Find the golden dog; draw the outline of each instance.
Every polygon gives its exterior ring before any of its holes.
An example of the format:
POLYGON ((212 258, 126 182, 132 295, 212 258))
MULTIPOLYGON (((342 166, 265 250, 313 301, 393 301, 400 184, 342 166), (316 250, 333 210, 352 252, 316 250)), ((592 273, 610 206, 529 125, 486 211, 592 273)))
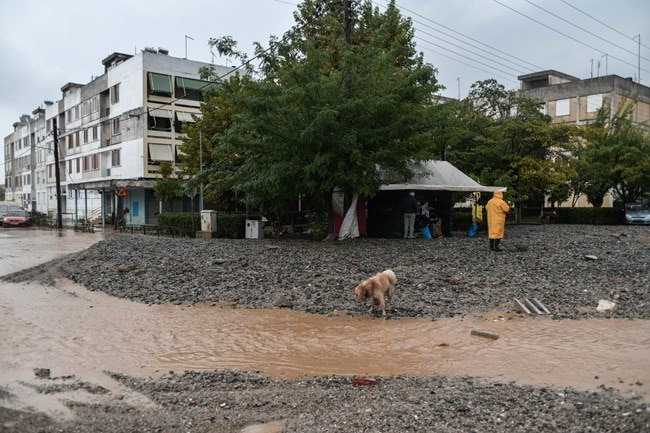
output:
POLYGON ((395 290, 396 284, 396 274, 391 270, 385 270, 365 280, 355 288, 355 301, 360 302, 370 298, 372 302, 371 307, 369 312, 372 313, 376 304, 379 305, 382 311, 382 316, 386 316, 386 307, 390 302, 395 290))

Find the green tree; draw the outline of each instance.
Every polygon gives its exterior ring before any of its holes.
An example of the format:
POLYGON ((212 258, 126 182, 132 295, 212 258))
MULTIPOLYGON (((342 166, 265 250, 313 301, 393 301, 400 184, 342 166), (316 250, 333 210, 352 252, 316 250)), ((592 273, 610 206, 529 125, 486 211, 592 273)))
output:
MULTIPOLYGON (((430 159, 430 110, 433 103, 432 97, 439 89, 435 76, 436 70, 423 62, 422 54, 415 52, 411 20, 402 18, 393 0, 382 14, 370 1, 354 2, 354 10, 346 11, 346 2, 305 0, 295 13, 296 25, 280 40, 272 38, 270 48, 264 52, 259 45, 256 53, 261 60, 260 80, 242 77, 237 91, 222 93, 236 109, 225 128, 211 131, 214 165, 218 155, 238 155, 237 164, 228 168, 229 187, 241 193, 246 204, 275 213, 287 212, 300 194, 322 198, 321 207, 330 210, 330 233, 332 232, 331 195, 334 189, 373 197, 388 172, 410 176, 409 161, 430 159), (350 27, 345 29, 348 15, 350 27)), ((211 42, 225 54, 235 55, 232 39, 218 39, 211 42)), ((209 169, 206 174, 210 182, 224 182, 214 174, 221 171, 209 169)), ((203 108, 208 111, 213 108, 206 104, 203 108)))
POLYGON ((162 175, 162 179, 156 180, 154 184, 154 196, 163 203, 163 205, 166 209, 168 203, 175 198, 183 196, 183 187, 180 180, 172 177, 173 173, 173 168, 171 164, 166 162, 160 163, 160 174, 162 175))
POLYGON ((567 188, 563 185, 568 180, 569 168, 557 163, 563 157, 565 149, 572 140, 572 128, 551 125, 551 118, 541 112, 537 101, 519 97, 516 92, 507 90, 493 79, 473 84, 467 102, 459 112, 466 126, 466 131, 461 138, 453 141, 453 147, 449 152, 449 160, 461 169, 484 184, 508 187, 507 199, 515 204, 516 219, 520 219, 522 206, 532 200, 541 203, 545 195, 551 195, 555 201, 567 195, 567 188))
POLYGON ((612 116, 606 104, 600 109, 595 122, 584 127, 582 134, 585 144, 577 149, 576 156, 580 160, 578 177, 581 181, 580 186, 591 204, 597 207, 602 206, 604 195, 611 189, 616 198, 624 202, 635 201, 650 191, 650 134, 632 121, 634 100, 623 106, 612 116))

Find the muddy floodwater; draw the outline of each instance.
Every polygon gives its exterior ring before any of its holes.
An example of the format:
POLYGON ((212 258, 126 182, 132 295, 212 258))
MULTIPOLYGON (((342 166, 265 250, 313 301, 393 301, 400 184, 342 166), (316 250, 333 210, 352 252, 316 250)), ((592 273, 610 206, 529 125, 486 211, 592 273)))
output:
MULTIPOLYGON (((156 375, 171 371, 229 369, 260 371, 271 376, 292 377, 304 375, 472 375, 506 382, 517 381, 523 384, 565 386, 596 391, 600 386, 613 387, 628 395, 650 396, 650 320, 554 320, 543 317, 502 317, 486 312, 483 316, 434 320, 417 319, 385 320, 368 317, 325 316, 300 313, 285 309, 255 310, 215 306, 144 305, 89 291, 66 280, 60 280, 55 288, 35 283, 0 283, 0 386, 8 387, 32 377, 34 368, 49 368, 54 376, 75 375, 95 384, 105 381, 104 370, 136 375, 156 375), (472 335, 473 329, 499 335, 497 339, 472 335)), ((81 249, 102 238, 102 233, 88 234, 2 230, 0 236, 0 274, 7 274, 81 249)))

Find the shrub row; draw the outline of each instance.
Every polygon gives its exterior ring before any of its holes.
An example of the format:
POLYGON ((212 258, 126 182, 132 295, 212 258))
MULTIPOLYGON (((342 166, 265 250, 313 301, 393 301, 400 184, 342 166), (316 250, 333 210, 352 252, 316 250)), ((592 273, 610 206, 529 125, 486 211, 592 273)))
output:
MULTIPOLYGON (((201 224, 200 213, 174 212, 166 212, 158 215, 158 226, 162 229, 168 229, 171 231, 181 233, 189 237, 195 237, 196 232, 201 230, 201 224)), ((245 234, 245 222, 246 218, 244 214, 217 214, 217 237, 222 238, 244 238, 245 234)))
POLYGON ((579 224, 602 225, 617 225, 625 223, 625 215, 624 210, 617 208, 558 208, 555 210, 557 213, 557 222, 565 224, 579 224))

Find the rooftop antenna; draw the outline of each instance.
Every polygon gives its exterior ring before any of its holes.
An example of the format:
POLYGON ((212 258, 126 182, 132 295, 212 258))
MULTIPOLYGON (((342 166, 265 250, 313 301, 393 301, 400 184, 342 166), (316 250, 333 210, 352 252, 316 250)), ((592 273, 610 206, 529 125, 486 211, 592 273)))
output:
POLYGON ((194 40, 191 36, 185 35, 185 57, 183 58, 187 59, 187 39, 194 40))

